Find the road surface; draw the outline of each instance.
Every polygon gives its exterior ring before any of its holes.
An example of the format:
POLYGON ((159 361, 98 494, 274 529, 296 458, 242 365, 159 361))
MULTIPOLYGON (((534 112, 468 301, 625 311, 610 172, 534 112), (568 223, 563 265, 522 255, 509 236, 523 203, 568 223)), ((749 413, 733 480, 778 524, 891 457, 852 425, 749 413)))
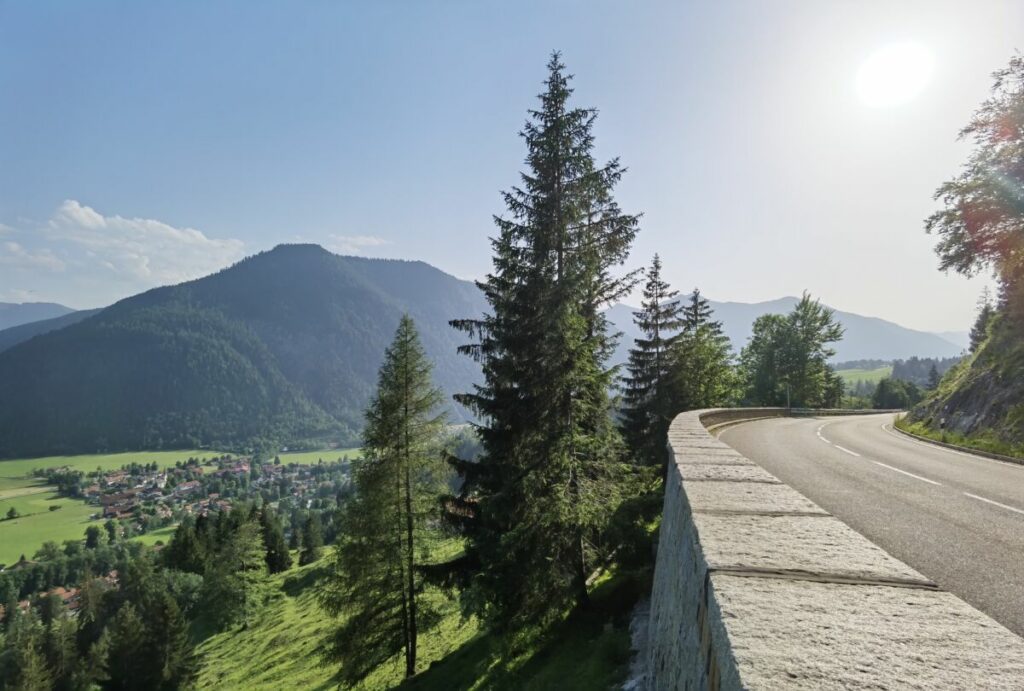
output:
POLYGON ((723 430, 718 437, 896 557, 1024 637, 1024 466, 998 461, 946 449, 907 438, 891 429, 892 414, 848 417, 778 418, 745 423, 723 430))

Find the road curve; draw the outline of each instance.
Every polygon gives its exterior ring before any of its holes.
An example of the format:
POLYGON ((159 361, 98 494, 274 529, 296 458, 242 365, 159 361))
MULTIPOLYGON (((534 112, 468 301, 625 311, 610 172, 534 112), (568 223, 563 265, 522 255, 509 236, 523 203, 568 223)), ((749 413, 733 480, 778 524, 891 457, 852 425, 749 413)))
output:
POLYGON ((899 559, 1024 637, 1024 467, 938 447, 907 438, 891 429, 892 414, 842 417, 764 419, 726 428, 718 437, 899 559))

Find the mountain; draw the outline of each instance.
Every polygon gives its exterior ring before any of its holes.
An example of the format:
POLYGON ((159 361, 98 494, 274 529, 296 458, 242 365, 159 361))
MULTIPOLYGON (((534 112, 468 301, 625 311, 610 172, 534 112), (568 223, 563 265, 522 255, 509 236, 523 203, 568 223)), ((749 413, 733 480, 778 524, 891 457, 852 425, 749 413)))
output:
POLYGON ((964 350, 968 350, 970 346, 970 335, 968 331, 942 331, 935 334, 945 340, 964 350))
POLYGON ((54 303, 35 302, 27 303, 8 303, 0 302, 0 330, 28 323, 62 316, 75 311, 70 308, 54 303))
POLYGON ((467 390, 480 375, 477 363, 455 352, 463 337, 447 325, 451 318, 479 316, 486 304, 475 284, 454 278, 424 263, 336 256, 315 245, 284 245, 244 260, 216 274, 179 285, 155 289, 121 301, 78 322, 31 338, 0 353, 0 457, 124 449, 208 445, 234 448, 295 442, 326 436, 353 443, 362 425, 362 411, 376 385, 376 371, 403 313, 410 313, 420 331, 426 352, 435 363, 435 381, 447 393, 467 390))
MULTIPOLYGON (((910 329, 882 319, 836 310, 836 316, 846 329, 844 337, 836 346, 835 361, 874 359, 892 360, 913 357, 952 357, 960 354, 963 347, 936 334, 910 329)), ((776 300, 757 303, 725 302, 709 301, 716 318, 723 323, 723 329, 737 352, 745 345, 751 334, 753 322, 762 314, 787 314, 800 300, 795 297, 784 297, 776 300)), ((619 304, 606 311, 610 321, 624 334, 615 357, 616 362, 625 362, 628 357, 628 350, 638 333, 632 321, 632 314, 637 308, 619 304)))
POLYGON ((83 320, 99 312, 100 309, 73 311, 61 316, 25 323, 0 330, 0 352, 39 335, 60 329, 83 320))

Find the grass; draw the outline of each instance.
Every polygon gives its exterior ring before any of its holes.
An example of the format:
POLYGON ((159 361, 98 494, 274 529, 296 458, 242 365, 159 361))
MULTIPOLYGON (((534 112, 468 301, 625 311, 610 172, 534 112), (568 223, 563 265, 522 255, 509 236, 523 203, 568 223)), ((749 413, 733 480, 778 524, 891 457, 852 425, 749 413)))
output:
MULTIPOLYGON (((594 608, 591 612, 570 617, 547 637, 515 655, 509 653, 499 638, 482 630, 475 619, 463 620, 453 601, 438 627, 420 636, 418 674, 410 680, 403 680, 404 663, 399 655, 375 670, 359 688, 368 689, 404 689, 408 691, 453 691, 461 689, 523 689, 596 690, 612 688, 625 678, 630 654, 628 616, 639 589, 622 579, 609 578, 594 589, 594 608)), ((197 650, 203 662, 197 687, 207 689, 332 689, 337 687, 336 667, 319 665, 323 641, 336 623, 321 610, 316 600, 317 582, 326 575, 327 555, 320 562, 269 577, 260 596, 264 603, 248 626, 237 626, 201 640, 197 650)))
POLYGON ((4 480, 27 477, 33 470, 66 466, 85 472, 95 471, 98 467, 104 470, 115 470, 134 462, 144 464, 155 462, 161 467, 173 466, 177 461, 184 461, 191 457, 207 459, 223 455, 222 452, 207 450, 181 450, 177 451, 148 451, 126 452, 111 454, 94 454, 67 456, 54 456, 26 459, 0 460, 0 490, 5 489, 4 480))
POLYGON ((307 465, 312 465, 317 463, 322 459, 325 463, 340 460, 347 455, 351 459, 358 457, 361 453, 361 447, 353 447, 349 448, 342 448, 297 452, 288 452, 278 454, 283 464, 292 463, 307 465))
POLYGON ((211 458, 222 454, 216 451, 182 450, 44 457, 0 461, 0 517, 5 517, 10 508, 15 508, 21 516, 17 519, 0 521, 0 563, 13 563, 23 554, 29 559, 47 541, 61 542, 73 539, 83 539, 85 529, 91 523, 89 516, 100 511, 99 507, 87 504, 81 500, 59 497, 54 488, 31 476, 32 470, 67 466, 86 472, 100 468, 111 471, 132 462, 145 463, 157 462, 161 466, 171 466, 190 457, 211 458), (50 512, 50 506, 59 506, 58 510, 50 512))
POLYGON ((891 376, 892 372, 892 365, 871 369, 861 369, 857 368, 851 369, 837 370, 836 374, 840 376, 846 384, 854 384, 859 381, 864 381, 876 384, 882 379, 891 376))
POLYGON ((152 546, 159 542, 166 544, 170 542, 177 528, 177 524, 173 524, 132 538, 134 540, 148 546, 152 546))
POLYGON ((993 430, 987 430, 969 437, 953 431, 940 431, 934 430, 922 422, 910 422, 905 418, 901 418, 894 423, 898 428, 916 435, 942 442, 964 447, 1007 456, 1024 459, 1024 445, 1016 445, 1010 444, 998 438, 993 430))
POLYGON ((90 515, 99 511, 98 507, 88 505, 81 501, 58 496, 52 487, 39 484, 32 486, 8 487, 2 491, 4 497, 0 499, 0 517, 5 517, 10 508, 15 508, 20 515, 17 519, 0 521, 0 563, 12 564, 23 554, 30 559, 43 543, 49 540, 60 542, 71 539, 83 539, 85 530, 90 523, 90 515), (58 506, 59 510, 51 511, 50 506, 58 506))

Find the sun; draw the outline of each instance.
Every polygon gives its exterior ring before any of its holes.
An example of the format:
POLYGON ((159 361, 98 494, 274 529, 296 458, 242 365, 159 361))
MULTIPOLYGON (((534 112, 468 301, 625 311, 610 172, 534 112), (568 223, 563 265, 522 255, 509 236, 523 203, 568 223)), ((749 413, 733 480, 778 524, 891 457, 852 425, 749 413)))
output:
POLYGON ((934 65, 933 54, 924 46, 915 42, 903 42, 886 45, 878 49, 865 60, 858 72, 856 82, 858 94, 865 105, 878 108, 902 105, 912 100, 926 88, 931 78, 934 65))

